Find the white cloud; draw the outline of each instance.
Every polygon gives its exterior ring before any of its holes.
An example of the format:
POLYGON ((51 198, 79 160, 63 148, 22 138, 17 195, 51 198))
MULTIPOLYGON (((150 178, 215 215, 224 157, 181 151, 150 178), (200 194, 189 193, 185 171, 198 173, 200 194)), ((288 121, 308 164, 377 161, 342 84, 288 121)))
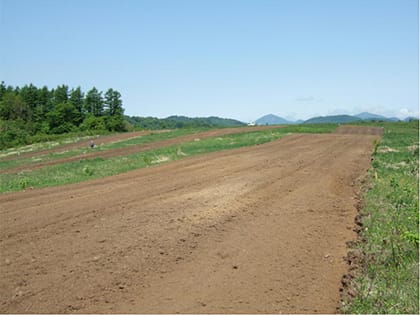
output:
POLYGON ((408 117, 419 117, 419 111, 418 109, 415 111, 405 108, 401 108, 397 114, 396 113, 396 117, 400 118, 401 119, 408 117))
POLYGON ((382 106, 368 106, 364 107, 357 107, 353 109, 352 114, 358 114, 362 112, 369 112, 375 114, 382 115, 386 117, 396 117, 400 119, 403 119, 407 117, 419 117, 419 110, 417 109, 399 108, 401 109, 395 108, 386 108, 382 106))

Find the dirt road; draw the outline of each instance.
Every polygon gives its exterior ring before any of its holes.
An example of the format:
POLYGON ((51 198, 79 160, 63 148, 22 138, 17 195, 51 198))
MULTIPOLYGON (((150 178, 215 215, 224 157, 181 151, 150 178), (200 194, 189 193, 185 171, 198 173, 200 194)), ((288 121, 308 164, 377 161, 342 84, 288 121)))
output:
POLYGON ((76 185, 0 195, 0 277, 0 313, 74 312, 81 313, 111 312, 126 313, 278 313, 328 313, 335 312, 339 299, 340 280, 348 268, 343 258, 347 253, 346 242, 355 238, 353 231, 357 200, 358 178, 364 175, 369 166, 374 136, 337 134, 289 136, 267 144, 195 157, 76 185))

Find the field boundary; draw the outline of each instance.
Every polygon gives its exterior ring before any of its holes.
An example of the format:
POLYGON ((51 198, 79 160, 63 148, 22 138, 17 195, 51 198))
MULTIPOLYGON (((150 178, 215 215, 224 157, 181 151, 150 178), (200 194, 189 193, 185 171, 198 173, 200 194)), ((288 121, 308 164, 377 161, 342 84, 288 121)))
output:
POLYGON ((418 269, 419 257, 419 181, 419 146, 418 121, 409 123, 380 123, 374 124, 385 128, 383 137, 380 142, 375 143, 371 167, 363 180, 358 208, 358 214, 355 219, 357 238, 355 242, 349 243, 349 251, 346 259, 349 267, 349 272, 342 278, 341 303, 340 308, 336 311, 344 313, 410 313, 417 314, 419 310, 419 273, 418 269))

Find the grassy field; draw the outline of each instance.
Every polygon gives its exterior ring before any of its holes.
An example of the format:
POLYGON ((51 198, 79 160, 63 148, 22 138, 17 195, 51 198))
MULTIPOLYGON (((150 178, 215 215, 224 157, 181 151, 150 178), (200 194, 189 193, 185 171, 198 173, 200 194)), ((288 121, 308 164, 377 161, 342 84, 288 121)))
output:
POLYGON ((95 136, 90 135, 76 136, 72 137, 68 135, 66 138, 62 138, 60 139, 42 142, 38 142, 27 145, 17 147, 13 147, 1 150, 0 151, 0 159, 4 158, 8 158, 19 157, 21 154, 29 152, 35 152, 43 150, 51 149, 57 147, 59 147, 65 144, 69 144, 83 140, 86 141, 95 137, 95 136))
MULTIPOLYGON (((294 132, 305 132, 320 133, 333 131, 338 126, 332 125, 292 126, 270 130, 242 133, 213 138, 204 139, 197 141, 186 142, 179 145, 165 147, 134 154, 106 159, 100 158, 88 159, 49 166, 37 170, 6 174, 0 174, 0 193, 23 190, 29 188, 37 188, 81 182, 86 180, 113 175, 139 168, 146 167, 195 155, 265 143, 277 139, 294 132)), ((198 130, 180 130, 169 133, 163 133, 144 136, 103 146, 103 150, 160 140, 198 131, 198 130)), ((2 168, 14 167, 19 162, 11 161, 3 161, 2 168)), ((31 164, 32 159, 24 159, 23 163, 31 164)), ((64 154, 76 154, 80 150, 75 150, 64 154)), ((55 154, 51 154, 52 158, 58 158, 55 154)), ((62 153, 59 157, 63 157, 62 153)))
MULTIPOLYGON (((161 133, 153 133, 129 139, 107 144, 97 144, 94 149, 96 151, 103 151, 135 145, 143 144, 160 141, 177 137, 200 132, 209 129, 198 128, 192 129, 181 129, 169 131, 161 133)), ((0 169, 6 169, 19 166, 29 165, 33 163, 37 163, 49 161, 80 155, 89 152, 90 150, 86 145, 86 148, 73 149, 43 154, 35 157, 29 158, 10 159, 6 160, 0 160, 0 169)), ((84 141, 93 137, 90 137, 84 138, 84 141)), ((66 143, 73 143, 69 141, 66 143)))
POLYGON ((376 313, 391 314, 404 313, 419 314, 419 206, 418 201, 419 195, 419 126, 417 121, 409 123, 390 123, 376 124, 384 127, 385 131, 382 141, 376 145, 374 156, 368 179, 365 185, 361 215, 361 227, 360 238, 355 248, 361 266, 351 284, 357 293, 356 297, 349 301, 345 301, 342 310, 347 313, 376 313))

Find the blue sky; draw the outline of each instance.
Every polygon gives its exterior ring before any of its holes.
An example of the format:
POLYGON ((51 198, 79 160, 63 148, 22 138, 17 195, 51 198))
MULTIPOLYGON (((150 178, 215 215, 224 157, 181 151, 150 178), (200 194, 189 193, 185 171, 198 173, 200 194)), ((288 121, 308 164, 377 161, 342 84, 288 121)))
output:
POLYGON ((0 79, 13 86, 32 83, 38 86, 47 85, 50 89, 62 83, 87 90, 94 86, 103 91, 111 87, 121 92, 127 115, 164 117, 173 115, 230 117, 248 122, 270 113, 293 119, 308 118, 312 116, 344 113, 353 114, 366 111, 393 116, 419 115, 419 13, 418 0, 152 0, 87 1, 65 0, 0 0, 0 79))

